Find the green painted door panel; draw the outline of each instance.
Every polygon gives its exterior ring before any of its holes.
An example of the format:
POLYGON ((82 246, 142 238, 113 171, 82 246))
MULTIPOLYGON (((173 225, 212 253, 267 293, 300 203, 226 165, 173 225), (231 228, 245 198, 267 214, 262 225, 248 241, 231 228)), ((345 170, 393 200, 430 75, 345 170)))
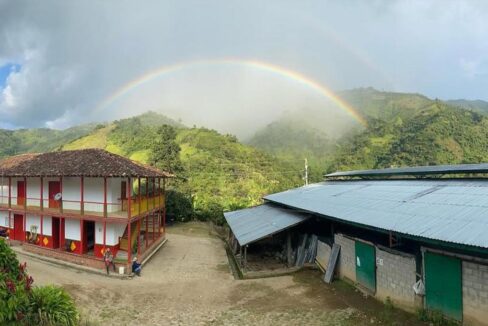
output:
POLYGON ((356 262, 356 280, 362 285, 368 289, 374 292, 376 291, 376 267, 375 248, 368 244, 358 241, 355 242, 356 262))
POLYGON ((458 320, 462 319, 463 310, 462 295, 462 270, 461 261, 457 258, 436 254, 429 252, 425 252, 424 256, 425 274, 426 305, 428 309, 441 311, 447 316, 458 320))

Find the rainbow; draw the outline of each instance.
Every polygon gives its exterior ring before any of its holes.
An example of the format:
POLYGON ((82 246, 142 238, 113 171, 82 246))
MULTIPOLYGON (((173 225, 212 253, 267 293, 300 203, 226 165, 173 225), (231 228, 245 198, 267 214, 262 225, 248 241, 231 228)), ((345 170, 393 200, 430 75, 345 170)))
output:
POLYGON ((220 65, 235 65, 248 67, 271 73, 292 80, 309 88, 317 92, 335 103, 350 116, 361 124, 366 126, 366 121, 357 110, 344 100, 337 95, 331 90, 322 84, 298 72, 279 66, 261 61, 238 59, 220 59, 216 60, 208 60, 184 62, 159 68, 151 71, 129 82, 118 89, 108 97, 103 100, 100 105, 97 106, 96 111, 102 110, 109 107, 119 99, 134 89, 161 76, 187 69, 199 66, 220 65))

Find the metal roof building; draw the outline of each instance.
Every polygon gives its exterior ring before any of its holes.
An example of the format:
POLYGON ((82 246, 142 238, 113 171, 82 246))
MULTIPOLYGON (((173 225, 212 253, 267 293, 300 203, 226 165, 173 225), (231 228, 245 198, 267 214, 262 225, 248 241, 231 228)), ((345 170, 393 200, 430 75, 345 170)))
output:
POLYGON ((305 221, 309 218, 307 215, 296 213, 289 209, 281 208, 268 204, 226 213, 224 215, 236 238, 240 245, 243 246, 279 232, 305 221))
POLYGON ((466 245, 488 248, 488 182, 473 180, 462 179, 458 180, 397 180, 355 181, 329 181, 266 196, 265 200, 345 222, 413 236, 466 245))

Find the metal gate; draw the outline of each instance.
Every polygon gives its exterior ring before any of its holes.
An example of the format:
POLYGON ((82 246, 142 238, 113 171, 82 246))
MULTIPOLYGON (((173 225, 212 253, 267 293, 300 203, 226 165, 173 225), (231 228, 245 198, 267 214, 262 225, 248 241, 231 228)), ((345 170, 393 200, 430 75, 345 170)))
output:
POLYGON ((447 316, 461 321, 463 313, 462 304, 462 267, 460 259, 433 253, 426 251, 424 255, 425 277, 426 307, 431 310, 435 310, 443 312, 447 316))
POLYGON ((376 267, 375 250, 374 246, 358 241, 355 242, 356 268, 356 280, 362 285, 368 289, 374 292, 376 291, 376 267))

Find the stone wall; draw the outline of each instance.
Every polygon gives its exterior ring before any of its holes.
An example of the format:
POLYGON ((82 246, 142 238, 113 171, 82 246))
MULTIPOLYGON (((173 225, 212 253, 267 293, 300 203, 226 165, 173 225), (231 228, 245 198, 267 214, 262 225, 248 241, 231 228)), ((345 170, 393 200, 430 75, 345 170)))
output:
POLYGON ((471 262, 463 261, 462 265, 463 289, 463 309, 464 321, 469 324, 473 324, 488 325, 488 266, 471 262))
POLYGON ((356 281, 355 251, 355 241, 340 234, 335 234, 334 238, 334 242, 341 246, 337 268, 340 279, 341 278, 345 277, 352 281, 356 281))
POLYGON ((416 265, 415 256, 392 251, 387 251, 376 247, 376 268, 377 288, 376 297, 381 300, 385 300, 388 296, 395 305, 401 306, 410 310, 415 306, 416 299, 413 287, 416 281, 416 265))

